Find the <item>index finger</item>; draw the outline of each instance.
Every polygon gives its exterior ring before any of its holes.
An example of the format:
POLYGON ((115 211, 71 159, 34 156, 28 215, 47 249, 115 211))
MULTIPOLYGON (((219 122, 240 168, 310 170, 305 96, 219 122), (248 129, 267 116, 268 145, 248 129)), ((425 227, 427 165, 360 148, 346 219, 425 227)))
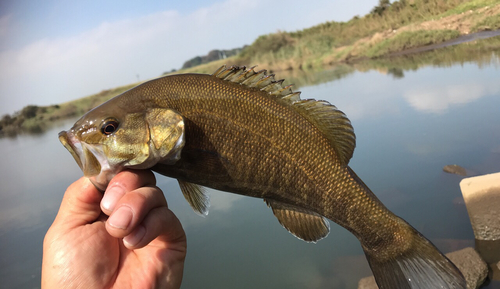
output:
POLYGON ((123 196, 128 192, 135 190, 141 187, 152 186, 156 186, 156 179, 153 173, 149 170, 126 170, 119 173, 112 178, 104 194, 104 196, 101 202, 101 208, 104 213, 108 215, 113 211, 119 199, 123 196))

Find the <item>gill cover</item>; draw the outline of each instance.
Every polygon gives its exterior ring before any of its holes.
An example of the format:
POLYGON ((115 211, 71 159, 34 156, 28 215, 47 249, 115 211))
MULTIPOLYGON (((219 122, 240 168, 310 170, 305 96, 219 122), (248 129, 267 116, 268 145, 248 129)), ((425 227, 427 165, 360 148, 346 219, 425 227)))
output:
POLYGON ((150 158, 153 157, 153 161, 147 164, 148 168, 152 167, 159 162, 170 164, 174 163, 180 159, 180 155, 185 142, 184 137, 184 121, 182 116, 176 112, 169 109, 154 108, 147 111, 145 118, 148 125, 149 135, 150 158))

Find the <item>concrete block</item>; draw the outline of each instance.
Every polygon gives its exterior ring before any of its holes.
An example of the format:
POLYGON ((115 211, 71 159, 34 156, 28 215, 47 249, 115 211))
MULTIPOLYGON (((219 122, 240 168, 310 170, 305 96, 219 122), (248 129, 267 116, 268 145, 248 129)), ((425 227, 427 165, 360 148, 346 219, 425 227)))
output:
POLYGON ((475 249, 470 247, 461 250, 446 254, 446 255, 457 267, 461 271, 465 278, 467 282, 467 289, 473 289, 478 288, 485 280, 488 275, 488 265, 482 259, 475 249))
POLYGON ((476 239, 481 240, 500 240, 500 173, 493 174, 485 175, 463 179, 460 183, 460 185, 471 223, 476 239))

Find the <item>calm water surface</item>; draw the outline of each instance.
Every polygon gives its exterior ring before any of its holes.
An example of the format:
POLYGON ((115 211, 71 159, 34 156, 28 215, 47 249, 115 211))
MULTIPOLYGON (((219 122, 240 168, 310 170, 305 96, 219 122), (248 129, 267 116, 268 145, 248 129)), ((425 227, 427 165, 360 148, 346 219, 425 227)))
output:
MULTIPOLYGON (((461 177, 443 173, 442 167, 449 164, 458 164, 477 174, 500 172, 500 59, 494 55, 489 55, 479 63, 473 61, 450 65, 446 67, 424 66, 419 69, 402 70, 396 75, 374 70, 350 72, 345 78, 327 80, 332 71, 317 72, 320 84, 300 87, 302 97, 328 100, 345 112, 352 121, 357 137, 357 147, 350 165, 365 182, 391 210, 405 219, 430 239, 445 253, 474 245, 472 231, 459 187, 461 177)), ((332 223, 330 236, 316 244, 309 244, 295 238, 282 228, 262 200, 243 197, 211 190, 212 207, 205 219, 195 214, 184 199, 175 180, 159 176, 158 184, 164 191, 170 206, 184 225, 188 238, 188 254, 182 288, 356 288, 360 278, 371 274, 358 241, 344 229, 332 223)), ((57 132, 70 126, 72 121, 54 128, 41 135, 0 139, 1 160, 0 167, 0 288, 39 288, 43 237, 56 214, 65 188, 82 174, 75 162, 57 139, 57 132)))

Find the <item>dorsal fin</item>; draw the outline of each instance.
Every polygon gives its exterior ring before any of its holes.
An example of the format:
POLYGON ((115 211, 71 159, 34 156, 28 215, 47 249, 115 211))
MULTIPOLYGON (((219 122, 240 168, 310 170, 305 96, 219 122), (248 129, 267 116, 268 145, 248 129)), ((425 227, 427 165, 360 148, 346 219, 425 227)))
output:
POLYGON ((293 107, 300 113, 310 121, 316 124, 325 135, 332 145, 337 153, 342 164, 347 165, 353 154, 355 146, 355 135, 351 123, 344 113, 326 101, 317 101, 313 99, 307 99, 294 102, 293 107))
POLYGON ((228 68, 224 65, 215 71, 212 75, 218 78, 261 90, 266 92, 276 97, 276 100, 292 107, 295 111, 303 116, 315 125, 323 133, 337 153, 342 164, 347 165, 353 154, 355 146, 355 135, 351 123, 344 113, 326 101, 317 101, 312 99, 300 100, 300 92, 293 92, 290 85, 286 86, 282 86, 283 80, 275 80, 274 74, 266 75, 266 70, 255 71, 253 66, 247 70, 245 66, 240 67, 236 66, 232 66, 228 68))

